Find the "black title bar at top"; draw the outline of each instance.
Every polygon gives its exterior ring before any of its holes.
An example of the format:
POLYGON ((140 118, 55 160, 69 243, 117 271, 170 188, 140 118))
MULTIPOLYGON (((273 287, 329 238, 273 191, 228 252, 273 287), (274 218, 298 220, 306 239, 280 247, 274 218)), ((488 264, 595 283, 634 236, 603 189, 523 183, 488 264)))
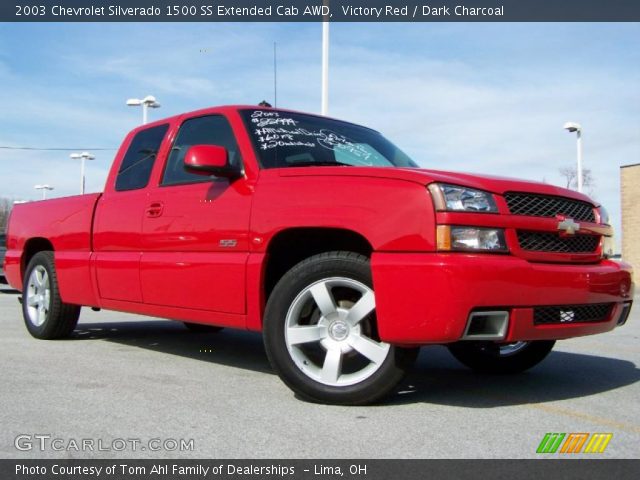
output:
POLYGON ((334 22, 559 22, 640 22, 640 0, 385 0, 211 0, 2 0, 0 7, 0 21, 5 22, 258 22, 317 22, 327 19, 334 22))

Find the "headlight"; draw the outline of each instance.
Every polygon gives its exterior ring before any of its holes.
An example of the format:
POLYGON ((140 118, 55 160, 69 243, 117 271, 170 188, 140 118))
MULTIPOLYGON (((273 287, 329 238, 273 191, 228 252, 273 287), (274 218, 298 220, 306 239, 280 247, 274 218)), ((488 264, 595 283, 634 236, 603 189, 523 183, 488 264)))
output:
POLYGON ((471 251, 494 252, 507 252, 507 248, 503 229, 440 225, 437 228, 437 248, 441 251, 471 251))
POLYGON ((610 219, 608 211, 603 206, 599 206, 598 209, 599 223, 603 224, 610 225, 610 219))
POLYGON ((464 187, 452 185, 435 183, 428 186, 430 192, 437 210, 442 211, 486 212, 498 213, 498 210, 493 197, 491 193, 464 187))

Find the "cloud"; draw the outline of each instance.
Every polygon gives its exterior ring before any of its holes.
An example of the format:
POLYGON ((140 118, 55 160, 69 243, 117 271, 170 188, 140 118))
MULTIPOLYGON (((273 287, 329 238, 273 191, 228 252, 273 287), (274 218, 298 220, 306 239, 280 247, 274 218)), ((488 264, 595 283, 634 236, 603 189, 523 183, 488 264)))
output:
MULTIPOLYGON (((331 24, 330 115, 377 128, 426 167, 521 177, 561 184, 558 167, 575 163, 575 137, 562 130, 564 121, 579 121, 584 127, 585 166, 593 171, 596 181, 596 198, 608 206, 619 227, 619 166, 640 161, 640 54, 634 47, 640 38, 639 25, 575 24, 331 24), (579 44, 580 49, 566 49, 568 43, 579 44)), ((150 114, 155 118, 218 104, 249 103, 273 99, 273 41, 278 42, 278 94, 279 106, 317 112, 320 102, 320 24, 144 24, 44 25, 12 25, 0 33, 0 103, 0 142, 36 146, 118 146, 124 134, 138 123, 141 112, 124 106, 125 98, 154 94, 164 106, 150 114), (9 44, 8 37, 25 38, 23 44, 9 44)), ((0 192, 22 197, 32 194, 32 183, 57 182, 55 194, 75 193, 79 168, 59 152, 13 153, 0 151, 0 192)), ((88 181, 93 189, 101 189, 112 155, 106 152, 89 166, 88 181)))

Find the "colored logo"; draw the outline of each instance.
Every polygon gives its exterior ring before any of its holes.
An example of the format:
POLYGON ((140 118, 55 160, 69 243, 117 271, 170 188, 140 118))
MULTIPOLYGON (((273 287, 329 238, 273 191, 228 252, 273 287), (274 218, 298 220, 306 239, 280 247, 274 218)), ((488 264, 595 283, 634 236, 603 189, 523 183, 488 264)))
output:
POLYGON ((576 453, 604 453, 613 435, 612 433, 546 433, 538 447, 535 453, 549 454, 560 453, 565 454, 576 453))

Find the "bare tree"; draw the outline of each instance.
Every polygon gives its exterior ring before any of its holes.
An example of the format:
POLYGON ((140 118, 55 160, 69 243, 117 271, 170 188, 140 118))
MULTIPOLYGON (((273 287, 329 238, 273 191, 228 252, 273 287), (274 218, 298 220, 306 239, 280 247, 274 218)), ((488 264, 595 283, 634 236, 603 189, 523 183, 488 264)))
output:
POLYGON ((6 231, 9 215, 13 206, 13 200, 5 198, 0 198, 0 233, 4 233, 6 231))
POLYGON ((562 167, 558 169, 560 176, 564 178, 565 182, 565 188, 570 188, 576 179, 576 168, 570 167, 562 167))
MULTIPOLYGON (((565 188, 577 189, 577 167, 562 167, 558 169, 561 177, 565 180, 565 188)), ((595 191, 595 180, 591 170, 582 168, 582 176, 583 190, 587 192, 591 196, 593 196, 595 191)))

